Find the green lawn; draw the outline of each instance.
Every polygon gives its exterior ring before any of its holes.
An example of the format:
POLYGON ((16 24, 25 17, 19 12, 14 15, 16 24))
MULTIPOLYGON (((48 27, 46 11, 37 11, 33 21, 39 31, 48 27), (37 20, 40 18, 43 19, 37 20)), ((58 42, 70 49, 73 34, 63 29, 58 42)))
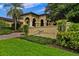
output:
POLYGON ((13 56, 11 55, 16 56, 16 55, 23 56, 70 56, 79 55, 79 54, 77 54, 67 51, 61 49, 55 48, 51 48, 45 45, 38 44, 33 42, 30 42, 20 38, 11 38, 13 39, 1 40, 0 41, 0 55, 1 55, 5 56, 3 55, 9 56, 13 56))

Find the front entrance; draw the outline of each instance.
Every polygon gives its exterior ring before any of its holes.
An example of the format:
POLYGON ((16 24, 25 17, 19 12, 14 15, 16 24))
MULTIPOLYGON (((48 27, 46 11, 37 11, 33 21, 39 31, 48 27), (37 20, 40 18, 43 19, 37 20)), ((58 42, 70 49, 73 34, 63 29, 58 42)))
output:
POLYGON ((41 22, 41 26, 44 26, 44 22, 42 18, 41 22))

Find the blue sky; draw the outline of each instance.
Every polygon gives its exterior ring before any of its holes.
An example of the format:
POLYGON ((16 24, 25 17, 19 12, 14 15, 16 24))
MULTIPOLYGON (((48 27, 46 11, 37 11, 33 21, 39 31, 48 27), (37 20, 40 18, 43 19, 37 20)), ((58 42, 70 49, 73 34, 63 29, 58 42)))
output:
MULTIPOLYGON (((23 4, 24 8, 22 9, 24 13, 33 12, 39 14, 44 14, 45 9, 47 5, 47 3, 25 3, 23 4)), ((9 9, 9 7, 4 8, 6 7, 2 7, 5 5, 0 3, 0 17, 10 17, 8 16, 7 16, 7 12, 9 9)))

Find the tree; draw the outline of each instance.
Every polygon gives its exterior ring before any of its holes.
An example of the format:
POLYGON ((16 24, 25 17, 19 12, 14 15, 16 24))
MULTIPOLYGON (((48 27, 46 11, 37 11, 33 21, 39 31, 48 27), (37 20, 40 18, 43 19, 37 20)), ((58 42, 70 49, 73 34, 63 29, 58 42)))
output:
POLYGON ((63 12, 65 7, 65 4, 61 4, 57 3, 58 4, 54 3, 53 4, 51 3, 48 4, 48 8, 47 12, 49 12, 49 16, 53 21, 58 19, 63 18, 65 17, 63 12))
POLYGON ((75 4, 73 4, 67 3, 69 4, 63 3, 52 3, 54 4, 50 3, 48 4, 48 8, 47 12, 49 12, 49 15, 52 20, 56 20, 64 18, 66 18, 66 14, 70 11, 75 4))
POLYGON ((67 19, 69 19, 69 21, 77 23, 78 21, 79 23, 79 4, 75 4, 71 10, 66 14, 67 19))
POLYGON ((79 13, 79 4, 75 3, 52 3, 54 4, 50 3, 49 3, 47 8, 48 8, 47 12, 49 13, 49 18, 50 16, 51 20, 55 21, 60 19, 64 19, 62 18, 66 19, 70 20, 68 21, 79 22, 78 18, 79 20, 79 15, 78 17, 79 13))
POLYGON ((10 8, 8 12, 7 11, 7 15, 12 17, 14 21, 15 25, 14 28, 15 26, 15 32, 17 29, 17 22, 21 14, 23 13, 21 8, 23 8, 23 7, 21 3, 13 3, 9 4, 5 4, 5 6, 10 6, 10 8))

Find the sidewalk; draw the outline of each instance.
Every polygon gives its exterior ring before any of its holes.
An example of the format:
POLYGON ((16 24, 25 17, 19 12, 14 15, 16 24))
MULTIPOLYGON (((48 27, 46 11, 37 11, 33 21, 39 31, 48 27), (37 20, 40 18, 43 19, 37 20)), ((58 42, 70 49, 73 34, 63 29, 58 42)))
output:
POLYGON ((21 37, 23 33, 13 33, 5 35, 0 35, 0 40, 5 39, 12 38, 21 37))

